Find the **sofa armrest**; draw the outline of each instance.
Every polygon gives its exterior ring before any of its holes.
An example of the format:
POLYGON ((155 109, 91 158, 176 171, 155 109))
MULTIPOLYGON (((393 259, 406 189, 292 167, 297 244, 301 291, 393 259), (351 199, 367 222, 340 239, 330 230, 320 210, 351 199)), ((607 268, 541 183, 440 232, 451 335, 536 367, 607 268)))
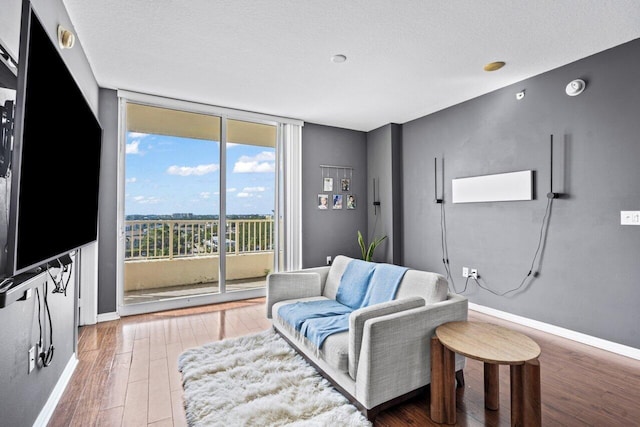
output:
POLYGON ((266 312, 267 318, 272 319, 272 309, 273 305, 280 301, 317 296, 321 296, 321 276, 316 272, 304 272, 299 271, 295 272, 273 273, 268 275, 267 279, 266 300, 266 312))
MULTIPOLYGON (((356 384, 355 397, 368 408, 375 406, 398 396, 420 388, 431 382, 430 371, 431 364, 430 343, 437 327, 445 322, 467 320, 468 312, 468 300, 464 296, 450 294, 447 300, 417 308, 370 319, 365 322, 359 364, 356 374, 356 384)), ((456 355, 456 370, 463 369, 465 362, 464 356, 456 355)))
POLYGON ((369 319, 423 306, 425 305, 425 300, 421 297, 415 296, 373 305, 356 310, 352 312, 349 318, 349 351, 348 355, 349 371, 350 376, 355 380, 359 359, 365 322, 369 319))

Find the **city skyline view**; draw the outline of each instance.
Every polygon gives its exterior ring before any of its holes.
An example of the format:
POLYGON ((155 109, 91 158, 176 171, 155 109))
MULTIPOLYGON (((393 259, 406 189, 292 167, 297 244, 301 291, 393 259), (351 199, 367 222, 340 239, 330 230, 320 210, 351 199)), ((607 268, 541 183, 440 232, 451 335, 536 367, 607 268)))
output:
MULTIPOLYGON (((125 215, 169 215, 177 213, 190 213, 196 215, 218 215, 220 191, 220 158, 218 141, 132 132, 128 132, 126 144, 125 177, 125 215)), ((271 215, 274 208, 275 149, 270 147, 227 143, 227 214, 246 215, 250 214, 271 215)))

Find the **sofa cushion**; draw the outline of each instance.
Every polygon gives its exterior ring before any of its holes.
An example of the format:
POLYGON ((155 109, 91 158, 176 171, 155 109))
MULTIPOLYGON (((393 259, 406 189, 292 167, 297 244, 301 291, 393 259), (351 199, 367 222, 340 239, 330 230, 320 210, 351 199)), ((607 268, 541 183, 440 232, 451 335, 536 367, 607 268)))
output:
POLYGON ((325 339, 321 349, 316 348, 316 346, 303 336, 291 325, 282 319, 278 314, 279 308, 290 303, 319 300, 324 300, 328 298, 324 297, 310 297, 293 300, 283 301, 274 304, 272 311, 274 324, 281 330, 285 330, 289 337, 295 341, 296 345, 303 346, 313 354, 320 358, 336 370, 348 374, 349 363, 348 360, 349 335, 348 331, 336 333, 329 336, 325 339))
POLYGON ((405 274, 394 299, 400 299, 415 296, 419 296, 425 299, 426 304, 431 304, 447 300, 448 288, 448 282, 444 277, 436 273, 410 269, 405 274))
POLYGON ((343 255, 339 255, 334 258, 325 282, 322 295, 330 299, 336 299, 336 296, 338 288, 339 287, 341 278, 348 264, 353 258, 347 257, 343 255))

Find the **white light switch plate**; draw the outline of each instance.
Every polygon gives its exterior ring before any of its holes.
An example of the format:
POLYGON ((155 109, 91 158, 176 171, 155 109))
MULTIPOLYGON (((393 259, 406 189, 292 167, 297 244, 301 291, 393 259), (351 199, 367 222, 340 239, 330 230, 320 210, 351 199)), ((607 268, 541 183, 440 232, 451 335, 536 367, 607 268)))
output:
POLYGON ((640 211, 621 211, 621 225, 640 225, 640 211))

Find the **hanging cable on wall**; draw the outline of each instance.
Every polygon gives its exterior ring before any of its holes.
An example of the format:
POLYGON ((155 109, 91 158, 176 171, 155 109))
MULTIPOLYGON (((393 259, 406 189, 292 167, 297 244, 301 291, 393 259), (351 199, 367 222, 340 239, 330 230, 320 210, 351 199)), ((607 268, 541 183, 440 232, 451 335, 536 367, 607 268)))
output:
POLYGON ((444 197, 444 158, 442 159, 441 174, 441 192, 439 197, 438 193, 437 158, 434 158, 434 202, 440 205, 440 223, 441 239, 442 261, 445 269, 447 282, 451 282, 450 291, 457 293, 453 276, 451 273, 448 250, 446 219, 444 197))
MULTIPOLYGON (((551 211, 551 208, 554 198, 548 198, 547 203, 539 234, 538 243, 528 272, 517 287, 511 289, 501 293, 494 291, 488 287, 488 285, 484 285, 479 281, 481 280, 486 283, 483 278, 479 276, 478 278, 468 276, 467 281, 471 277, 477 284, 481 288, 497 296, 504 296, 508 294, 519 290, 523 287, 530 276, 536 277, 537 273, 534 273, 534 269, 535 263, 546 240, 546 232, 548 229, 549 220, 551 211)), ((466 289, 466 283, 465 285, 465 291, 466 289)))
POLYGON ((41 301, 39 288, 36 288, 36 292, 38 307, 39 340, 38 345, 39 353, 38 357, 43 367, 48 367, 52 362, 54 354, 53 333, 51 314, 48 302, 48 284, 45 280, 43 290, 43 295, 44 309, 41 309, 41 301), (44 341, 44 337, 46 334, 46 323, 44 329, 42 322, 42 312, 44 312, 48 320, 49 328, 49 344, 45 351, 44 341))
POLYGON ((65 297, 67 294, 67 290, 72 274, 72 263, 71 255, 67 254, 60 257, 46 264, 46 270, 54 285, 53 293, 63 293, 65 297), (52 274, 52 270, 60 270, 55 276, 52 274))
MULTIPOLYGON (((435 202, 441 205, 440 219, 441 235, 442 260, 447 276, 447 280, 451 280, 453 291, 457 293, 463 293, 467 290, 469 279, 473 279, 480 288, 498 296, 503 296, 521 290, 526 284, 528 279, 537 277, 537 272, 534 272, 536 263, 540 258, 546 241, 552 209, 553 201, 561 197, 562 193, 554 192, 553 184, 554 148, 553 135, 550 135, 550 171, 549 184, 550 188, 547 194, 547 202, 539 231, 537 245, 528 271, 521 281, 518 286, 503 292, 497 292, 491 289, 486 282, 481 276, 468 276, 462 291, 457 292, 450 267, 447 240, 446 219, 444 205, 444 185, 442 188, 442 195, 438 198, 437 177, 437 157, 434 161, 434 192, 435 202)), ((444 183, 444 159, 442 165, 442 180, 444 183)))

